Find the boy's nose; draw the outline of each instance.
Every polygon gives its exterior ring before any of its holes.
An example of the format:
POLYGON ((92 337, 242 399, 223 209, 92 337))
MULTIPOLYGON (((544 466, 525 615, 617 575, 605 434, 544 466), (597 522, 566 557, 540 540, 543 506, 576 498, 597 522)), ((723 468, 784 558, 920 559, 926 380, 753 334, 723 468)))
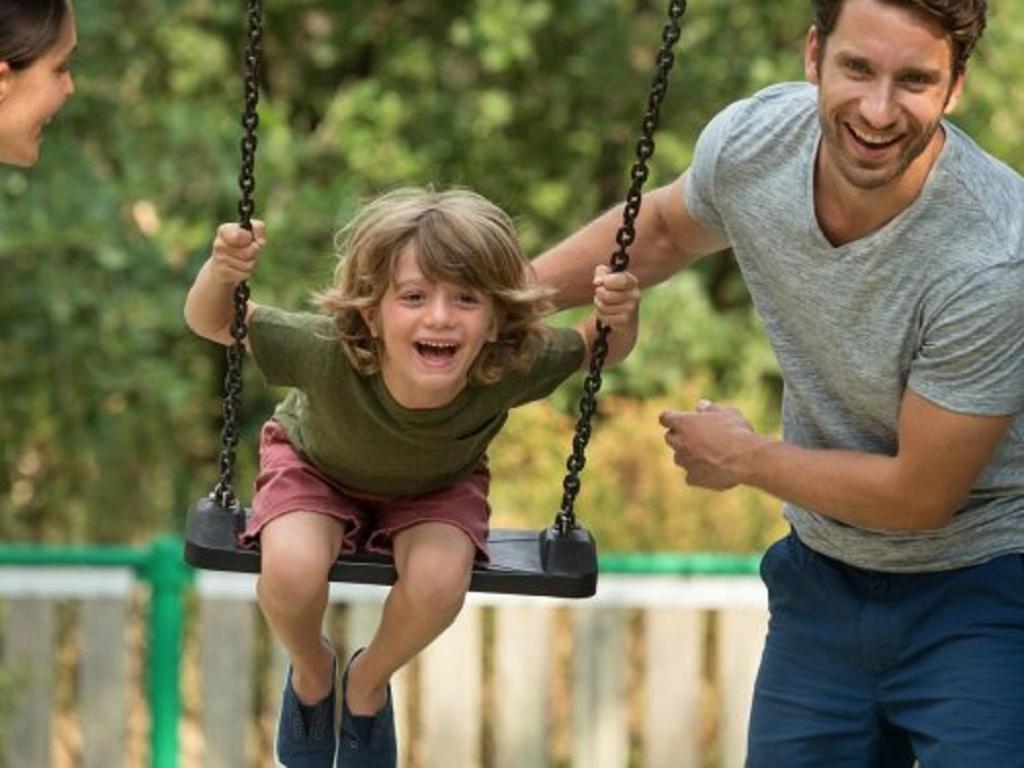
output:
POLYGON ((431 303, 429 307, 428 318, 434 324, 445 324, 451 319, 451 308, 447 299, 440 297, 436 297, 431 303))

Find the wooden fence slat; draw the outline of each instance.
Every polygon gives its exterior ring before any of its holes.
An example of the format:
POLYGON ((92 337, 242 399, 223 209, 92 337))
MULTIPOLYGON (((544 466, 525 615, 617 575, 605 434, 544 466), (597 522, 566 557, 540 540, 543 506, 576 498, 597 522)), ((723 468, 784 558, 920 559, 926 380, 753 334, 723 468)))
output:
POLYGON ((547 768, 551 762, 549 741, 552 633, 552 608, 539 603, 516 603, 496 608, 495 614, 495 691, 493 699, 495 710, 495 768, 547 768))
MULTIPOLYGON (((398 768, 407 768, 410 761, 410 747, 409 699, 411 683, 411 664, 399 670, 392 678, 391 687, 395 719, 396 735, 398 743, 398 768)), ((381 616, 382 604, 371 602, 352 603, 348 608, 345 629, 346 653, 350 656, 356 649, 364 647, 372 641, 381 616)), ((339 663, 343 665, 348 658, 340 658, 339 663)))
POLYGON ((480 607, 466 606, 452 626, 420 655, 419 664, 421 689, 424 693, 420 706, 423 745, 422 768, 474 768, 480 764, 482 741, 482 616, 480 607))
POLYGON ((78 714, 83 734, 83 768, 113 768, 124 765, 128 710, 128 641, 127 634, 129 603, 125 599, 101 598, 82 602, 79 623, 81 642, 81 659, 78 672, 79 686, 78 714))
POLYGON ((625 626, 626 612, 617 608, 575 608, 573 644, 574 668, 573 691, 573 750, 572 765, 576 768, 624 768, 627 763, 628 739, 625 696, 626 635, 625 626))
POLYGON ((700 764, 699 724, 699 702, 702 680, 704 614, 696 609, 650 609, 645 612, 646 668, 645 678, 646 708, 644 751, 646 768, 697 768, 700 764))
POLYGON ((11 598, 7 601, 4 658, 5 682, 10 693, 11 707, 6 719, 5 746, 7 766, 47 766, 51 764, 51 721, 54 699, 53 693, 55 654, 55 622, 53 600, 11 598))
POLYGON ((768 615, 764 609, 724 609, 719 613, 718 636, 718 679, 722 705, 720 711, 719 733, 723 768, 743 768, 746 752, 746 739, 752 695, 767 630, 768 615))
POLYGON ((251 601, 208 599, 201 602, 200 619, 201 624, 202 714, 205 748, 204 765, 210 768, 235 768, 246 763, 248 735, 253 709, 253 674, 252 665, 255 626, 254 607, 251 601))

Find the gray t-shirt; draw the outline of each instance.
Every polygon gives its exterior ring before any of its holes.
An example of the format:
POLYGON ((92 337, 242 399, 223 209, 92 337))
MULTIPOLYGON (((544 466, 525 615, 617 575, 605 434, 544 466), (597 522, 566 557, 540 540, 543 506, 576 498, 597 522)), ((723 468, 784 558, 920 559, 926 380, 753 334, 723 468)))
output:
POLYGON ((943 122, 946 143, 917 200, 880 230, 840 247, 832 247, 818 226, 813 201, 814 164, 820 137, 816 86, 796 83, 771 87, 722 111, 701 134, 685 192, 689 212, 704 225, 727 236, 779 362, 784 381, 783 434, 785 441, 810 448, 834 448, 889 455, 897 452, 899 408, 906 387, 948 410, 976 415, 1018 415, 953 521, 943 529, 923 532, 891 532, 853 527, 789 503, 783 512, 803 541, 819 552, 860 567, 885 571, 930 571, 966 566, 1024 548, 1024 183, 1016 173, 987 154, 951 123, 943 122))

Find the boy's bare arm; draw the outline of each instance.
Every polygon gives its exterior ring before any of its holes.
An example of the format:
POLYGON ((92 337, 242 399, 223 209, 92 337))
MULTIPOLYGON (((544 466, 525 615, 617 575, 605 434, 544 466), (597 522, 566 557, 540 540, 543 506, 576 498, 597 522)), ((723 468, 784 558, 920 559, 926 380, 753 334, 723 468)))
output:
MULTIPOLYGON (((262 221, 254 220, 252 233, 236 224, 224 224, 219 227, 211 249, 211 254, 200 270, 187 296, 184 309, 186 322, 196 334, 226 346, 234 343, 230 330, 234 315, 233 289, 239 282, 249 279, 253 274, 260 251, 264 243, 265 228, 262 221)), ((247 322, 255 305, 249 301, 246 316, 247 322)))

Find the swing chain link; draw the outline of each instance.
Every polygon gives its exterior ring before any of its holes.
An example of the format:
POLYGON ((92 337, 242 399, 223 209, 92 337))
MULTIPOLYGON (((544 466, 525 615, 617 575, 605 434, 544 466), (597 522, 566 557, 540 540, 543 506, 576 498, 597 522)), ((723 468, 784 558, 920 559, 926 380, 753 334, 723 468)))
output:
MULTIPOLYGON (((242 389, 242 362, 244 354, 243 341, 247 333, 246 312, 250 292, 246 281, 241 281, 235 287, 233 294, 234 315, 230 330, 234 342, 226 351, 227 365, 223 406, 223 425, 221 434, 220 479, 211 496, 221 508, 233 511, 236 532, 244 526, 244 511, 235 494, 233 483, 233 475, 239 436, 238 423, 242 389)), ((240 226, 252 232, 252 218, 255 208, 253 197, 255 186, 255 159, 257 144, 259 80, 263 26, 262 19, 262 0, 248 0, 244 87, 245 105, 242 119, 243 135, 241 142, 241 166, 239 178, 240 197, 238 208, 240 226)))
MULTIPOLYGON (((641 136, 636 145, 636 160, 630 172, 631 182, 623 210, 623 220, 615 239, 618 247, 610 258, 611 271, 620 272, 628 268, 629 263, 628 248, 636 238, 635 223, 640 211, 643 185, 650 174, 646 163, 653 155, 655 146, 654 137, 662 103, 667 92, 669 75, 675 59, 673 49, 681 34, 681 20, 686 10, 686 0, 670 0, 667 21, 662 30, 662 39, 656 57, 656 69, 649 92, 646 112, 641 123, 641 136)), ((572 446, 572 452, 566 462, 567 472, 563 481, 563 499, 554 525, 560 536, 568 536, 577 526, 573 505, 581 487, 579 475, 585 465, 585 450, 591 435, 593 417, 596 411, 596 396, 602 384, 601 373, 607 356, 609 327, 598 321, 597 326, 598 333, 593 344, 588 374, 584 382, 572 446)))

